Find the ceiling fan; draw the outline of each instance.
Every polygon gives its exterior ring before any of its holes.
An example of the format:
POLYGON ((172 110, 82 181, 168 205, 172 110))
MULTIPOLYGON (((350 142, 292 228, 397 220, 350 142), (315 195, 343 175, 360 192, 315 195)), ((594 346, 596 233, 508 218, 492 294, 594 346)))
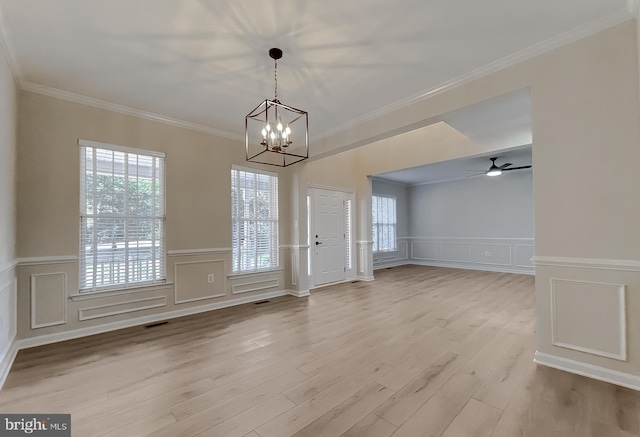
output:
POLYGON ((509 171, 514 170, 527 169, 532 167, 531 165, 525 166, 514 167, 508 168, 514 164, 510 163, 507 163, 497 166, 495 162, 499 157, 493 157, 489 159, 491 160, 491 165, 489 169, 485 171, 478 171, 479 173, 472 175, 466 177, 476 176, 480 174, 484 174, 488 176, 497 176, 501 175, 503 171, 509 171))

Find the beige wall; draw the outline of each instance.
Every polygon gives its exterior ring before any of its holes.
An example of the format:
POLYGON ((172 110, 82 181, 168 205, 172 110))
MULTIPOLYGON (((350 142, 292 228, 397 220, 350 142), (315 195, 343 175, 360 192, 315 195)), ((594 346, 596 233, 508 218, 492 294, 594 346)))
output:
MULTIPOLYGON (((50 339, 62 338, 60 333, 87 328, 94 332, 102 326, 112 327, 140 318, 218 307, 234 302, 256 299, 265 294, 283 292, 287 287, 284 271, 258 275, 231 276, 231 216, 230 169, 233 164, 246 166, 243 144, 228 139, 28 92, 21 92, 19 109, 18 200, 18 255, 21 260, 18 269, 19 338, 53 335, 50 339), (79 208, 79 153, 78 138, 166 153, 166 214, 167 286, 128 290, 122 294, 101 294, 78 296, 79 208), (209 284, 206 280, 208 273, 215 274, 215 283, 209 284)), ((286 245, 290 240, 288 221, 290 214, 288 172, 280 171, 280 242, 286 245)))
POLYGON ((244 164, 243 146, 234 141, 190 130, 158 123, 37 94, 22 92, 20 101, 18 179, 18 213, 20 220, 18 228, 18 253, 20 257, 29 257, 78 254, 79 162, 78 138, 162 152, 166 153, 166 245, 168 250, 231 247, 230 186, 230 163, 244 164))
MULTIPOLYGON (((354 190, 357 210, 356 235, 364 248, 371 241, 370 210, 371 183, 367 175, 495 150, 492 144, 477 144, 437 119, 442 114, 514 90, 530 87, 533 105, 533 177, 536 250, 536 293, 539 361, 574 371, 597 368, 601 378, 615 379, 614 369, 640 386, 640 264, 636 224, 640 222, 640 203, 635 200, 640 188, 640 119, 637 34, 636 21, 628 21, 605 31, 453 89, 312 144, 316 157, 351 150, 281 172, 281 221, 282 263, 289 271, 259 276, 226 277, 212 286, 201 283, 200 276, 213 269, 229 270, 230 223, 229 170, 232 163, 243 164, 242 146, 238 142, 26 92, 21 93, 19 115, 17 255, 25 260, 18 269, 20 337, 44 336, 54 341, 60 332, 85 328, 116 327, 121 322, 196 308, 205 309, 236 299, 288 288, 303 291, 306 287, 306 189, 311 184, 354 190), (220 249, 193 255, 178 253, 168 257, 168 280, 177 282, 168 286, 89 299, 68 297, 77 293, 78 216, 78 138, 161 151, 167 153, 167 250, 220 249), (594 339, 580 335, 585 307, 604 326, 607 337, 594 339), (626 356, 601 351, 603 344, 619 343, 624 339, 626 356), (561 323, 552 323, 552 308, 560 311, 561 323)), ((357 274, 366 280, 372 276, 370 245, 364 269, 357 274)))
POLYGON ((0 384, 3 379, 12 355, 11 349, 16 331, 16 311, 15 268, 16 214, 15 167, 17 143, 16 139, 17 119, 17 89, 2 45, 0 45, 0 384))
MULTIPOLYGON (((531 89, 533 118, 533 175, 536 269, 536 290, 539 362, 585 373, 583 363, 620 371, 635 378, 633 383, 640 389, 640 327, 636 315, 640 313, 640 242, 637 229, 640 218, 640 202, 635 201, 640 190, 640 120, 637 31, 635 19, 422 101, 321 141, 313 151, 322 155, 343 150, 348 152, 308 164, 309 183, 326 180, 321 168, 332 168, 335 174, 352 174, 349 185, 358 194, 358 239, 371 240, 368 198, 371 190, 367 175, 493 150, 491 144, 475 145, 444 123, 436 123, 440 114, 527 86, 531 89), (624 360, 603 357, 587 338, 575 339, 577 345, 559 347, 552 337, 552 279, 570 279, 584 285, 584 300, 589 298, 588 287, 602 288, 594 296, 620 300, 609 293, 612 283, 625 285, 627 319, 623 329, 610 329, 612 343, 625 333, 628 358, 624 360), (410 130, 425 123, 429 127, 410 130), (350 165, 354 152, 356 165, 350 165)), ((578 314, 587 301, 574 300, 574 313, 563 311, 563 327, 572 326, 579 331, 581 319, 578 314)), ((609 310, 597 322, 606 326, 619 325, 622 321, 609 310)), ((616 378, 615 374, 605 370, 606 378, 616 378)), ((367 277, 371 268, 369 253, 368 272, 359 273, 367 277)))
POLYGON ((0 44, 0 155, 3 159, 0 159, 0 270, 13 263, 15 258, 16 221, 15 212, 15 163, 16 157, 17 95, 16 86, 3 49, 0 44))

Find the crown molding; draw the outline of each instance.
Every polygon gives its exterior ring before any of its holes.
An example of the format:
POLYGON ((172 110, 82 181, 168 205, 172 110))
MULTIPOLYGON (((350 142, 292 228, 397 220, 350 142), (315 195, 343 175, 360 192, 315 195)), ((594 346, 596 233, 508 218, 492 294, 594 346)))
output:
MULTIPOLYGON (((323 139, 432 97, 519 63, 619 24, 632 18, 638 18, 640 14, 640 0, 627 0, 627 7, 599 19, 573 29, 554 37, 450 80, 430 89, 378 109, 328 130, 315 140, 323 139)), ((93 107, 205 133, 238 141, 244 141, 243 135, 131 107, 31 82, 25 80, 15 53, 13 41, 6 25, 1 7, 0 8, 0 45, 3 47, 16 84, 23 90, 93 107)))
POLYGON ((373 180, 388 184, 400 186, 406 188, 407 188, 413 185, 412 184, 386 179, 383 177, 375 175, 371 176, 372 181, 373 180))
POLYGON ((18 87, 21 88, 22 73, 17 58, 12 38, 8 30, 8 29, 4 15, 0 4, 0 45, 4 50, 7 61, 15 82, 18 87))
POLYGON ((56 98, 93 107, 136 117, 169 125, 180 127, 234 140, 239 141, 244 141, 244 137, 239 134, 171 117, 158 114, 103 100, 68 91, 23 80, 24 81, 20 81, 22 90, 56 98))
POLYGON ((583 25, 531 46, 527 48, 464 74, 441 84, 433 88, 403 99, 389 105, 381 107, 360 117, 355 118, 340 125, 328 130, 321 136, 317 137, 317 140, 323 139, 412 105, 476 80, 525 61, 565 45, 579 40, 619 24, 637 16, 639 0, 628 0, 628 8, 623 8, 613 13, 583 25), (632 10, 631 3, 635 4, 635 15, 632 10))

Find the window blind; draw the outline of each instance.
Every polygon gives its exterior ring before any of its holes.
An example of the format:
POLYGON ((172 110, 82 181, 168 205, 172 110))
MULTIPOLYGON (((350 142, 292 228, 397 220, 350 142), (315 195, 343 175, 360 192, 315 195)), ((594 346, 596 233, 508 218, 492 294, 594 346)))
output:
POLYGON ((277 175, 236 168, 231 170, 232 184, 232 272, 239 272, 273 268, 278 267, 278 182, 277 175))
POLYGON ((373 242, 373 252, 380 252, 393 251, 397 250, 396 241, 396 199, 392 197, 376 196, 372 196, 372 220, 373 242))
POLYGON ((120 288, 165 281, 165 258, 164 235, 165 209, 164 182, 164 155, 113 146, 80 141, 80 266, 79 285, 81 291, 92 291, 105 288, 120 288))

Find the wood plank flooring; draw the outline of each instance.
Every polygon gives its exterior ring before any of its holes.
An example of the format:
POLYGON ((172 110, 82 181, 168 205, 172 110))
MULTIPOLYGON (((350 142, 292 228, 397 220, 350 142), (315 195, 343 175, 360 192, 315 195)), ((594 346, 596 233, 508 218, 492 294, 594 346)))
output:
POLYGON ((259 305, 252 304, 181 318, 153 328, 138 327, 21 351, 0 394, 0 413, 71 413, 73 436, 221 436, 228 437, 349 436, 384 437, 545 436, 640 436, 640 393, 534 364, 532 360, 535 350, 534 277, 521 275, 413 266, 376 271, 376 281, 341 284, 314 290, 308 299, 281 297, 259 305))

